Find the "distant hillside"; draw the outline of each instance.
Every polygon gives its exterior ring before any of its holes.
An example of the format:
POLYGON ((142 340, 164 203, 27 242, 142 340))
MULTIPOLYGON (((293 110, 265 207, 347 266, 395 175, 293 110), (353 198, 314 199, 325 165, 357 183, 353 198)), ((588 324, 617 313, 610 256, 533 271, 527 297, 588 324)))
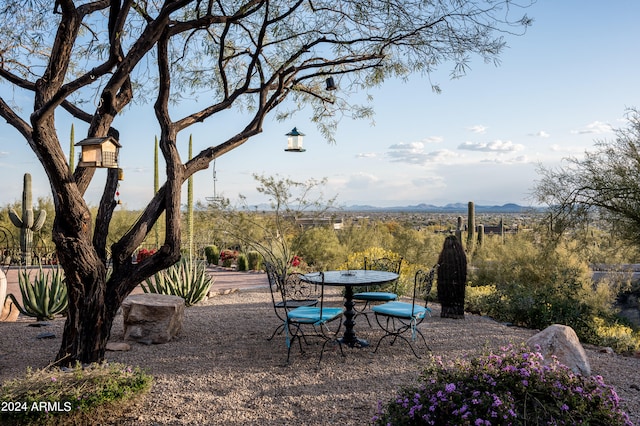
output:
MULTIPOLYGON (((342 206, 337 210, 353 212, 399 212, 432 213, 468 213, 468 203, 453 203, 442 206, 422 203, 417 205, 382 207, 367 205, 356 205, 342 206)), ((496 205, 492 206, 475 205, 476 213, 522 213, 536 211, 542 211, 542 208, 526 207, 513 203, 510 203, 499 206, 496 205)), ((257 210, 268 211, 272 209, 267 203, 251 206, 257 210)))
MULTIPOLYGON (((379 207, 367 205, 353 205, 343 207, 343 210, 350 211, 392 212, 441 213, 466 213, 468 210, 468 203, 454 203, 443 206, 439 206, 422 203, 417 205, 385 207, 379 207)), ((512 203, 508 203, 500 206, 495 205, 491 206, 475 205, 476 213, 518 213, 529 212, 533 210, 540 210, 539 208, 527 207, 512 203)))

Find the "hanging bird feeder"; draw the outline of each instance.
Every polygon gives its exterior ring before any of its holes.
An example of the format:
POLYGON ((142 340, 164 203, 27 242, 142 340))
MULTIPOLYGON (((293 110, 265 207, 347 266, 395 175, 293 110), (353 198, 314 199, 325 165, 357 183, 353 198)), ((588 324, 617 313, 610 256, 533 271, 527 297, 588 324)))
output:
POLYGON ((294 127, 291 132, 290 132, 285 135, 288 137, 287 143, 287 147, 284 151, 291 152, 302 152, 307 151, 303 147, 303 140, 304 134, 298 131, 296 127, 294 127))
POLYGON ((111 136, 106 137, 100 137, 88 138, 78 142, 75 146, 81 146, 81 155, 78 164, 79 167, 112 168, 118 168, 118 153, 121 146, 117 140, 111 136))

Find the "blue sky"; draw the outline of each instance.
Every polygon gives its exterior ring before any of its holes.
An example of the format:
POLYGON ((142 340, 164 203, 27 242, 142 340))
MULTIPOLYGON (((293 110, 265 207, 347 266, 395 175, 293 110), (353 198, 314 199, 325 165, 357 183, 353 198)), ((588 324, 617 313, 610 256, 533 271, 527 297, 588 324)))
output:
MULTIPOLYGON (((417 76, 406 82, 392 81, 374 92, 375 121, 343 119, 337 132, 335 144, 326 143, 304 111, 285 123, 267 119, 263 133, 217 160, 217 193, 233 200, 243 193, 251 204, 265 201, 256 191, 252 173, 283 176, 298 180, 329 178, 324 191, 327 196, 337 195, 340 205, 364 204, 388 206, 424 203, 440 205, 471 201, 485 205, 509 203, 532 205, 531 193, 537 179, 537 166, 556 167, 564 156, 579 156, 597 140, 614 138, 611 129, 626 125, 623 120, 627 107, 640 107, 640 56, 638 51, 640 4, 637 0, 614 0, 607 2, 592 0, 539 0, 526 13, 536 21, 523 37, 509 37, 499 67, 474 60, 467 76, 457 80, 449 80, 450 64, 444 64, 431 80, 441 86, 442 94, 433 94, 428 81, 417 76), (285 153, 286 133, 295 126, 305 134, 305 153, 285 153)), ((137 209, 145 205, 153 193, 153 141, 157 130, 153 116, 135 111, 116 122, 123 145, 120 161, 126 176, 119 189, 124 208, 137 209)), ((21 200, 22 176, 27 171, 33 175, 34 197, 51 195, 41 165, 17 132, 4 122, 0 123, 0 205, 21 200)), ((221 140, 220 135, 245 125, 240 115, 228 114, 222 120, 196 125, 180 137, 185 158, 189 134, 193 135, 194 153, 221 140)), ((211 168, 196 174, 194 184, 195 198, 203 201, 214 193, 211 168)), ((86 198, 97 205, 105 171, 98 171, 86 198)), ((71 121, 60 116, 58 127, 61 140, 67 140, 71 121)), ((83 126, 76 121, 76 140, 83 138, 83 126)), ((9 96, 7 87, 0 84, 0 95, 9 96)))

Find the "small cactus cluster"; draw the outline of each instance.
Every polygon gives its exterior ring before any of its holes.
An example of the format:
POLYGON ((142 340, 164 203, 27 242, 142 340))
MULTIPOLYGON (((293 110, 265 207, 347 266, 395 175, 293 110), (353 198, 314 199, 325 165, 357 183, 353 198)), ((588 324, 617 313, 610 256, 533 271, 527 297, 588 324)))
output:
POLYGON ((15 210, 9 209, 9 217, 14 226, 20 228, 20 246, 22 253, 22 263, 26 266, 31 266, 31 257, 33 242, 33 233, 39 231, 45 223, 46 217, 46 211, 42 210, 39 212, 37 218, 34 218, 34 213, 32 207, 31 175, 25 172, 24 179, 24 183, 22 197, 22 217, 19 217, 15 210))

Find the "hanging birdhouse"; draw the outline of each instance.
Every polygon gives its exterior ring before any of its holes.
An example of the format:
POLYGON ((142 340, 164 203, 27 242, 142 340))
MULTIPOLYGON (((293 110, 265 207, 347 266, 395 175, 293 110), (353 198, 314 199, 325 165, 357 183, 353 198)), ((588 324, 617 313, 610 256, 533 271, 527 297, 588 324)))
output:
POLYGON ((113 168, 118 168, 118 153, 121 146, 115 138, 109 136, 107 137, 98 137, 85 139, 75 144, 77 146, 81 146, 81 154, 78 165, 80 167, 90 167, 113 168))
POLYGON ((286 135, 288 138, 286 152, 302 152, 307 151, 303 147, 303 140, 304 134, 298 131, 296 127, 294 127, 291 132, 287 133, 286 135))

